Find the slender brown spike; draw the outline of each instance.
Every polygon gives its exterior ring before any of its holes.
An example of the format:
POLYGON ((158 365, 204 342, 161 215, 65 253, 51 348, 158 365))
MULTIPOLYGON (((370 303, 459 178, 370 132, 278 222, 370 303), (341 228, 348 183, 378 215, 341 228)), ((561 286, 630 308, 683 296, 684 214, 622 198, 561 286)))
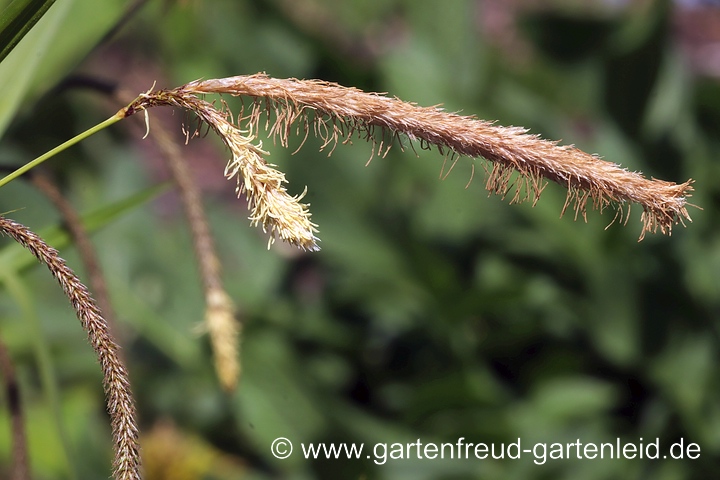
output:
POLYGON ((10 474, 10 480, 30 480, 31 478, 22 406, 19 388, 15 374, 15 370, 9 354, 4 342, 0 338, 0 370, 5 386, 6 398, 11 419, 12 437, 12 462, 10 474))
POLYGON ((237 309, 223 287, 220 262, 201 201, 199 191, 177 146, 164 128, 156 128, 155 133, 157 142, 178 186, 191 232, 199 271, 203 283, 206 306, 205 323, 209 332, 215 358, 216 370, 223 386, 227 391, 232 391, 237 384, 240 373, 239 355, 240 335, 240 326, 235 317, 237 309))
MULTIPOLYGON (((223 286, 220 261, 217 254, 214 242, 203 207, 199 189, 194 181, 178 145, 164 126, 160 124, 153 127, 153 137, 161 151, 164 160, 169 167, 180 193, 187 221, 190 227, 197 262, 204 289, 206 308, 204 325, 209 334, 215 360, 216 372, 225 391, 233 391, 238 383, 241 369, 239 355, 241 327, 236 318, 236 308, 223 286)), ((122 100, 127 100, 124 94, 122 100)))
MULTIPOLYGON (((367 131, 376 126, 405 134, 411 139, 419 139, 422 145, 446 146, 461 155, 475 158, 482 157, 502 167, 495 179, 488 183, 491 191, 503 194, 507 193, 502 182, 506 169, 516 170, 523 176, 540 176, 569 188, 568 195, 575 204, 576 213, 584 213, 584 203, 592 197, 595 208, 605 207, 609 202, 630 202, 640 204, 643 208, 641 240, 646 232, 670 233, 673 225, 690 219, 686 199, 692 190, 692 179, 680 184, 647 178, 570 146, 562 146, 529 134, 524 128, 496 126, 489 122, 445 112, 436 107, 423 107, 384 96, 317 80, 275 79, 262 74, 191 82, 173 91, 170 95, 205 94, 214 93, 253 97, 275 102, 275 109, 298 111, 309 108, 315 110, 317 115, 333 122, 350 122, 354 129, 367 131), (577 195, 578 190, 589 193, 577 195)), ((535 198, 540 194, 539 183, 532 180, 530 197, 535 198)))
POLYGON ((59 255, 57 251, 44 242, 40 237, 21 224, 0 216, 0 231, 17 241, 50 270, 67 296, 88 336, 90 342, 98 357, 102 372, 108 412, 110 416, 114 447, 114 479, 119 480, 141 480, 140 468, 141 465, 135 407, 127 371, 117 353, 118 347, 112 338, 107 324, 87 289, 59 255))

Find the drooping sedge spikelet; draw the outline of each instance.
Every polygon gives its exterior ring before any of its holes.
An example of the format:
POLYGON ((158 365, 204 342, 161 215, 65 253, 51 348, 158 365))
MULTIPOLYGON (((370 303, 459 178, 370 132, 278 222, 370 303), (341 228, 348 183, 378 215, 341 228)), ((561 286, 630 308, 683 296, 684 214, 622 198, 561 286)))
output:
MULTIPOLYGON (((594 207, 601 210, 613 202, 619 209, 619 215, 623 217, 622 208, 625 204, 637 203, 643 207, 641 240, 646 232, 671 233, 673 225, 690 219, 686 206, 692 180, 679 184, 648 178, 570 146, 562 146, 529 134, 524 128, 496 126, 489 122, 446 112, 436 107, 421 107, 401 100, 317 80, 275 79, 262 74, 192 82, 182 87, 184 91, 200 94, 219 93, 253 97, 261 101, 255 105, 259 110, 266 101, 274 102, 272 107, 280 113, 270 131, 284 139, 291 130, 290 126, 308 110, 315 112, 315 132, 325 136, 326 143, 337 142, 345 131, 346 138, 357 132, 371 135, 375 126, 396 134, 403 134, 424 144, 434 145, 463 156, 486 159, 494 164, 486 186, 491 192, 505 195, 512 186, 509 182, 511 171, 517 171, 525 179, 523 183, 529 188, 528 197, 536 201, 544 187, 543 179, 551 180, 568 189, 568 198, 563 213, 571 202, 576 213, 584 216, 587 200, 592 199, 594 207)), ((523 200, 517 189, 513 201, 523 200)), ((256 112, 250 121, 258 122, 259 117, 256 112)))
MULTIPOLYGON (((422 107, 401 100, 317 80, 275 79, 262 74, 191 82, 176 89, 145 94, 128 107, 128 114, 158 104, 173 104, 193 110, 219 133, 234 154, 228 172, 241 174, 244 183, 239 184, 240 191, 245 191, 253 209, 253 220, 289 242, 311 250, 316 249, 315 226, 310 221, 306 206, 299 203, 298 198, 289 197, 281 186, 285 180, 283 174, 269 168, 262 159, 262 150, 249 144, 249 137, 244 137, 238 128, 223 119, 223 128, 205 118, 195 95, 214 93, 255 98, 248 120, 250 132, 258 128, 262 113, 269 111, 275 114, 274 122, 265 126, 284 147, 293 128, 306 136, 311 132, 324 140, 323 148, 335 145, 357 133, 372 142, 375 127, 389 134, 390 143, 400 134, 419 141, 422 147, 432 145, 453 155, 487 159, 493 166, 485 186, 490 192, 505 195, 516 186, 512 202, 528 198, 537 201, 548 179, 569 190, 563 213, 570 207, 584 218, 588 199, 600 211, 611 204, 616 206, 621 221, 632 203, 639 204, 643 210, 640 241, 647 232, 671 233, 673 225, 690 219, 686 200, 692 190, 692 179, 680 184, 647 178, 570 146, 562 146, 530 134, 524 128, 496 126, 490 122, 446 112, 437 107, 422 107), (512 172, 518 172, 521 177, 519 184, 511 181, 512 172), (296 236, 304 227, 305 235, 296 236)), ((384 135, 376 149, 380 154, 387 151, 384 135)))
POLYGON ((111 421, 112 433, 114 445, 114 478, 118 480, 141 480, 141 464, 135 406, 127 371, 118 352, 118 347, 112 337, 107 323, 87 289, 56 251, 25 226, 4 217, 0 215, 0 232, 14 239, 49 269, 62 288, 88 336, 90 342, 97 355, 102 371, 108 411, 111 421))

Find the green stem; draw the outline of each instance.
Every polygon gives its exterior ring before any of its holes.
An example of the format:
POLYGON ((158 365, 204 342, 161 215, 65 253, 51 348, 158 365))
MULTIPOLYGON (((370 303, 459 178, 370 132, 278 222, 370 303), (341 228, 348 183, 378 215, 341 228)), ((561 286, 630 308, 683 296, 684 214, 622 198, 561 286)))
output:
POLYGON ((83 132, 49 151, 33 160, 9 174, 0 180, 0 187, 1 187, 50 158, 77 143, 124 118, 124 110, 120 110, 117 114, 83 132))

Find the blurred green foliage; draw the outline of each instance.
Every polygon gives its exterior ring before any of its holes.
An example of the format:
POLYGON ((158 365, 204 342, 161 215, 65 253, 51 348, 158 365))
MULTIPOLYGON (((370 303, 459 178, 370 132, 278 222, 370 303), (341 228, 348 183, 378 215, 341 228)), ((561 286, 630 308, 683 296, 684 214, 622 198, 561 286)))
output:
MULTIPOLYGON (((119 20, 127 2, 60 1, 0 67, 0 124, 10 126, 0 145, 3 165, 21 164, 115 112, 101 94, 75 89, 46 92, 71 72, 148 87, 172 87, 194 79, 264 72, 273 76, 326 79, 512 125, 523 125, 546 138, 559 139, 651 176, 677 182, 695 178, 693 223, 669 236, 650 236, 638 244, 640 207, 635 209, 627 226, 608 225, 615 212, 589 212, 587 223, 559 217, 566 193, 560 186, 549 184, 537 206, 511 206, 483 190, 483 162, 475 159, 475 178, 466 189, 473 161, 464 159, 440 182, 441 155, 404 144, 366 166, 371 147, 357 138, 328 157, 311 138, 297 155, 266 141, 271 161, 286 172, 293 194, 307 186, 314 221, 319 224, 322 252, 307 255, 280 244, 267 251, 263 232, 249 228, 243 201, 232 198, 233 184, 217 191, 223 168, 193 157, 194 171, 210 186, 205 201, 222 258, 227 289, 241 309, 243 378, 235 395, 223 394, 215 378, 207 340, 195 333, 204 309, 190 238, 176 196, 168 193, 147 206, 125 209, 121 218, 96 217, 94 237, 122 328, 122 341, 138 401, 149 479, 319 478, 382 479, 707 479, 720 468, 720 254, 719 81, 693 76, 672 37, 673 5, 663 0, 612 9, 599 2, 550 2, 541 10, 523 10, 512 24, 496 30, 488 26, 491 2, 276 0, 149 2, 97 49, 97 41, 119 20), (697 460, 553 460, 538 466, 527 453, 521 460, 406 459, 378 464, 372 460, 303 460, 299 442, 416 442, 454 443, 462 436, 467 443, 521 442, 625 442, 698 443, 703 454, 697 460), (296 451, 286 460, 274 459, 269 447, 277 436, 293 440, 296 451), (36 62, 23 61, 29 52, 43 52, 36 62)), ((21 382, 34 478, 106 479, 110 461, 110 436, 97 363, 71 308, 44 268, 9 268, 28 254, 9 247, 1 255, 0 331, 12 354, 21 382), (41 376, 49 374, 57 389, 55 399, 41 376)), ((160 181, 148 141, 118 125, 51 161, 69 198, 85 213, 121 202, 160 181)), ((1 189, 0 209, 38 232, 60 222, 51 204, 21 179, 1 189)), ((0 413, 0 471, 10 463, 9 418, 6 409, 0 413)), ((83 273, 73 248, 55 243, 72 266, 83 273)), ((218 146, 211 138, 190 141, 218 146)))

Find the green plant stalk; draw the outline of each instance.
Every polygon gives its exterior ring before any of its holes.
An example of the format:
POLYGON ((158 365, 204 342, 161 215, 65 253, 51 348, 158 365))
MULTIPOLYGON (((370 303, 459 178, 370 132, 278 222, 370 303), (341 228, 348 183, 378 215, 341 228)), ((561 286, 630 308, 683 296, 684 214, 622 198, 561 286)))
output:
POLYGON ((61 403, 58 387, 58 380, 54 370, 50 350, 32 300, 27 288, 16 272, 3 272, 0 276, 0 280, 19 304, 26 321, 30 324, 32 330, 33 344, 43 390, 55 421, 55 430, 61 445, 62 454, 65 465, 67 478, 71 480, 76 480, 78 476, 72 459, 73 455, 70 442, 62 420, 61 403))
POLYGON ((0 180, 0 187, 1 187, 52 157, 77 143, 111 125, 124 118, 123 109, 117 114, 81 133, 33 160, 24 165, 0 180))

